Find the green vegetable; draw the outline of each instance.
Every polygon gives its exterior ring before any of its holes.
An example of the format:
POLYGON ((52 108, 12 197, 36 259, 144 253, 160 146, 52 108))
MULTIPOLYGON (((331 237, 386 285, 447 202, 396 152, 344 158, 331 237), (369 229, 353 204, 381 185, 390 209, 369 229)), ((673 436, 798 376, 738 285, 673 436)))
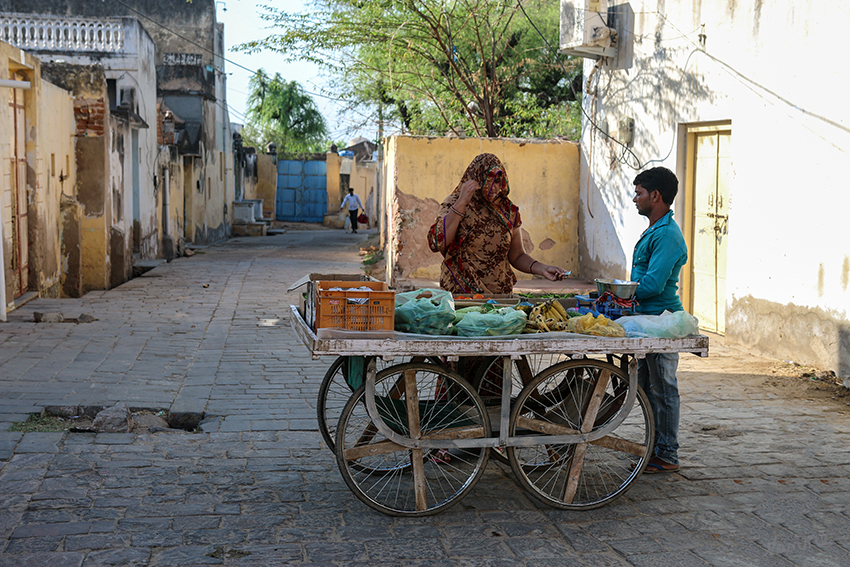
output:
POLYGON ((485 308, 482 306, 471 306, 465 308, 459 309, 455 311, 455 317, 452 325, 455 325, 461 321, 465 315, 471 312, 483 313, 486 312, 485 308))

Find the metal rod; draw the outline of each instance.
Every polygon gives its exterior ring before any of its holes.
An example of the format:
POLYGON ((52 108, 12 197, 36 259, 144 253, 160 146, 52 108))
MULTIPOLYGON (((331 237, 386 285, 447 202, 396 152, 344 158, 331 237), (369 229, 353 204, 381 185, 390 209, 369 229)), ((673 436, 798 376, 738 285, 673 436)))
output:
POLYGON ((511 356, 507 355, 502 357, 503 368, 502 385, 502 390, 500 414, 499 446, 507 446, 510 414, 511 409, 510 405, 512 389, 512 361, 511 356))
POLYGON ((4 79, 0 79, 0 87, 19 88, 17 89, 29 90, 31 89, 31 85, 30 81, 25 81, 4 79))

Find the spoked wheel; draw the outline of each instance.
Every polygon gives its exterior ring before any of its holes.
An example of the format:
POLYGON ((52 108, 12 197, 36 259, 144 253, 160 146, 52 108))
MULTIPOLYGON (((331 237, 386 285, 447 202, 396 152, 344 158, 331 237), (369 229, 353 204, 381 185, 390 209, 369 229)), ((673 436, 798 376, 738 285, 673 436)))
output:
MULTIPOLYGON (((349 357, 340 356, 335 360, 327 371, 320 386, 317 403, 317 418, 320 432, 325 442, 332 452, 335 450, 336 426, 345 404, 356 390, 365 380, 365 363, 356 365, 349 364, 349 357)), ((376 362, 377 372, 393 364, 378 358, 376 362)), ((428 357, 428 361, 436 364, 440 363, 440 359, 428 357)), ((425 357, 414 357, 411 361, 425 362, 425 357)))
MULTIPOLYGON (((394 443, 381 433, 368 415, 365 400, 365 387, 361 387, 346 403, 337 427, 337 462, 344 480, 355 495, 368 506, 383 513, 399 516, 423 516, 436 513, 456 503, 472 488, 485 469, 488 453, 486 448, 456 448, 456 444, 449 441, 444 449, 410 449, 394 443)), ((380 417, 394 433, 404 437, 425 440, 465 440, 485 438, 490 434, 489 422, 485 407, 470 385, 458 374, 436 365, 419 363, 411 363, 387 368, 377 374, 375 404, 380 417)))
MULTIPOLYGON (((472 381, 473 386, 488 408, 491 423, 496 427, 499 423, 499 416, 501 404, 502 384, 504 365, 504 357, 488 357, 479 367, 472 381)), ((534 354, 520 357, 516 360, 512 360, 511 376, 512 386, 511 397, 512 403, 517 398, 524 387, 531 382, 534 376, 544 369, 564 360, 568 360, 567 355, 551 354, 534 354)), ((509 464, 505 447, 493 447, 492 456, 498 461, 509 464)))
MULTIPOLYGON (((512 468, 518 480, 529 493, 544 504, 563 509, 590 509, 604 505, 626 492, 642 472, 651 454, 654 435, 654 422, 647 398, 639 388, 635 401, 624 421, 611 433, 590 443, 568 444, 543 444, 526 447, 508 447, 508 454, 512 468)), ((549 434, 553 435, 587 433, 598 430, 611 422, 623 407, 628 397, 628 374, 613 364, 590 359, 583 359, 560 363, 540 373, 518 398, 511 417, 510 436, 549 434)))

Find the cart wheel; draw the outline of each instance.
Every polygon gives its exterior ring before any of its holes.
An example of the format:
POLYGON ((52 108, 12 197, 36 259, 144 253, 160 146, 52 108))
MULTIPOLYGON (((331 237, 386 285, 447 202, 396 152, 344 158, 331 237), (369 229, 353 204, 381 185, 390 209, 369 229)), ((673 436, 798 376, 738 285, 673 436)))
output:
MULTIPOLYGON (((512 469, 522 486, 534 497, 545 504, 562 509, 591 509, 604 505, 626 492, 643 470, 651 454, 654 437, 654 422, 648 401, 642 390, 638 389, 635 402, 628 415, 613 433, 589 443, 508 447, 508 454, 512 469)), ((622 407, 628 395, 628 375, 612 364, 590 359, 560 363, 541 372, 518 398, 511 417, 510 435, 589 433, 602 427, 611 421, 622 407)))
MULTIPOLYGON (((357 390, 344 407, 337 429, 337 462, 343 479, 358 498, 373 509, 394 516, 422 516, 434 514, 456 503, 472 488, 485 469, 488 453, 486 448, 450 448, 453 442, 448 440, 446 449, 409 449, 393 443, 379 432, 367 413, 364 386, 357 390)), ((398 434, 413 438, 469 439, 486 438, 489 434, 489 421, 485 407, 470 385, 456 373, 432 364, 411 363, 390 367, 379 373, 376 379, 376 406, 384 422, 398 434)))
MULTIPOLYGON (((491 423, 497 431, 500 420, 500 416, 503 369, 503 356, 488 357, 479 367, 471 383, 488 408, 491 423)), ((553 354, 525 355, 516 360, 512 360, 511 378, 512 382, 511 400, 512 404, 525 386, 530 383, 534 376, 544 369, 569 358, 565 355, 553 354)), ((505 464, 510 464, 505 447, 494 447, 491 454, 496 460, 505 464)))
MULTIPOLYGON (((317 404, 317 418, 320 432, 325 442, 333 453, 335 450, 336 426, 344 406, 355 390, 347 381, 347 370, 345 366, 346 357, 340 356, 334 361, 325 374, 319 389, 317 404)), ((378 372, 392 364, 379 358, 375 361, 378 372)), ((428 362, 440 364, 439 358, 427 357, 428 362)), ((426 361, 425 357, 414 357, 409 361, 426 361)))

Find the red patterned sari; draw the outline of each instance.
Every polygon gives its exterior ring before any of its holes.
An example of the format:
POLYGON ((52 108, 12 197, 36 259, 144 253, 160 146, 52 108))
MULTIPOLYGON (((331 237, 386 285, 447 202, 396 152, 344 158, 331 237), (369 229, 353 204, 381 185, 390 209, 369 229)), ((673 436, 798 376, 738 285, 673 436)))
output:
POLYGON ((516 278, 509 262, 509 254, 513 229, 522 226, 518 208, 507 198, 509 191, 507 176, 499 159, 494 154, 480 154, 471 162, 458 185, 442 204, 436 221, 429 230, 428 240, 431 251, 443 253, 444 259, 441 268, 440 284, 442 288, 455 293, 507 294, 512 292, 516 278), (446 215, 455 213, 449 211, 460 195, 460 188, 468 179, 478 182, 481 189, 475 192, 456 231, 454 240, 446 248, 446 215), (497 174, 501 174, 501 182, 497 180, 497 174))

